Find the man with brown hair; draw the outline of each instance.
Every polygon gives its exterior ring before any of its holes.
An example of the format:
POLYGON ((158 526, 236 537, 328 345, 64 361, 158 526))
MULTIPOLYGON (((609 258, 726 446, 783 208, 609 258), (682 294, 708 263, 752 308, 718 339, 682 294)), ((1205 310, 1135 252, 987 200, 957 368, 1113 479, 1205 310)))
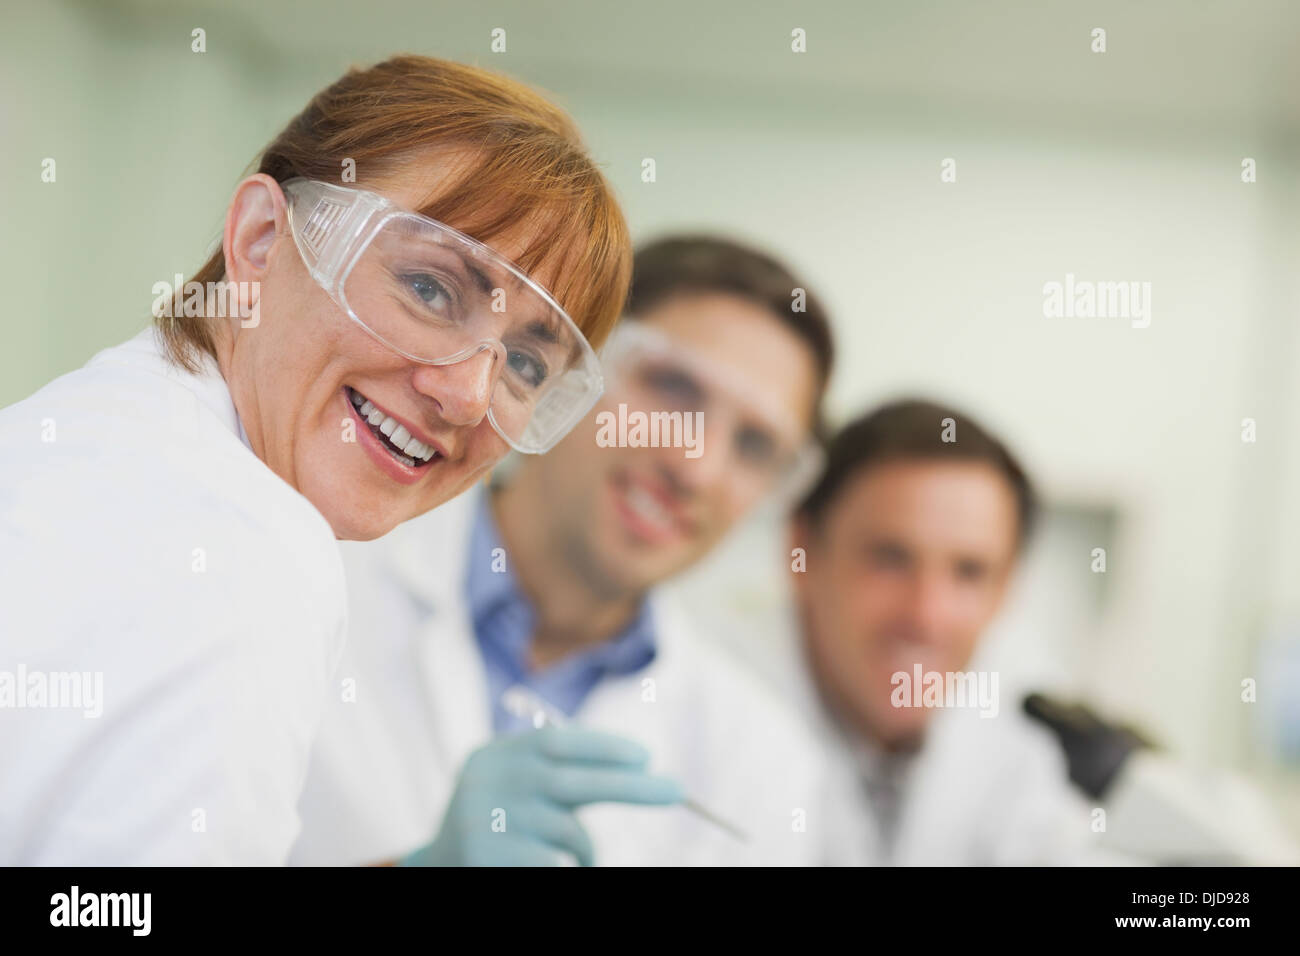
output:
POLYGON ((1036 498, 1024 471, 1003 443, 962 412, 929 401, 905 400, 884 406, 846 426, 830 444, 827 468, 793 520, 793 543, 806 553, 806 571, 793 575, 804 650, 828 734, 841 743, 828 830, 836 834, 828 859, 841 863, 944 864, 1026 864, 1081 862, 1091 834, 1088 807, 1069 787, 1064 760, 1050 732, 1029 722, 1016 702, 1000 702, 997 672, 967 670, 982 636, 1004 602, 1011 576, 1036 517, 1036 498))

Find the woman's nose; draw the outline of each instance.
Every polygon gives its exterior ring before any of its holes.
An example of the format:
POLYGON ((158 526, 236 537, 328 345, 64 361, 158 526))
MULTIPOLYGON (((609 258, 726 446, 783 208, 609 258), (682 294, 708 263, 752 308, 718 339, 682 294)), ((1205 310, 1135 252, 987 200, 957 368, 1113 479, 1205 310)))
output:
POLYGON ((470 356, 453 364, 420 367, 415 374, 414 383, 417 390, 431 398, 438 404, 440 415, 448 424, 467 427, 476 425, 486 416, 500 369, 501 358, 497 351, 486 346, 470 356))

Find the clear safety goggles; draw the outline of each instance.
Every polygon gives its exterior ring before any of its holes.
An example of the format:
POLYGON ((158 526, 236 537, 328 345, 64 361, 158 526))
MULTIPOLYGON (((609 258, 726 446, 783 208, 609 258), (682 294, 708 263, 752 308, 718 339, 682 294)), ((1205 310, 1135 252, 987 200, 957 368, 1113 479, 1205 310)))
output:
POLYGON ((492 389, 487 416, 493 428, 516 450, 534 455, 549 450, 591 409, 604 388, 599 360, 579 328, 544 288, 491 248, 440 222, 403 209, 376 193, 299 178, 281 184, 288 199, 292 236, 312 276, 350 318, 381 343, 409 360, 428 365, 452 365, 491 352, 492 389))
POLYGON ((823 452, 789 410, 736 370, 700 356, 681 343, 645 322, 624 318, 601 354, 609 387, 605 403, 625 403, 629 411, 699 414, 706 437, 701 456, 727 455, 729 475, 756 498, 771 493, 785 501, 802 495, 819 476, 824 460, 823 452))

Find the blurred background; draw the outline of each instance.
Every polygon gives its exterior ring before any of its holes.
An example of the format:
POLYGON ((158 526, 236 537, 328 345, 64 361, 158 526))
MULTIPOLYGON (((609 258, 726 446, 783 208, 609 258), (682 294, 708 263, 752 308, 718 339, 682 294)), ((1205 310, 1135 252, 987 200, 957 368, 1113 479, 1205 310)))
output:
MULTIPOLYGON (((1028 462, 1050 512, 987 656, 1009 684, 1059 689, 1137 724, 1190 760, 1243 768, 1267 787, 1293 824, 1300 825, 1300 340, 1300 4, 1285 2, 921 2, 709 3, 663 0, 650 4, 368 0, 364 3, 158 0, 6 3, 0 35, 0 269, 6 301, 0 362, 0 405, 12 403, 147 324, 153 284, 196 269, 219 234, 229 194, 260 148, 313 94, 349 66, 409 51, 489 66, 545 89, 575 116, 620 196, 637 238, 702 229, 740 236, 788 259, 832 308, 841 351, 829 407, 838 422, 889 396, 920 393, 956 403, 1005 435, 1028 462), (1082 280, 1151 282, 1151 326, 1137 330, 1126 319, 1045 319, 1042 286, 1070 273, 1082 280), (1241 703, 1242 679, 1257 681, 1258 704, 1241 703), (1091 571, 1094 547, 1107 549, 1107 573, 1091 571), (491 53, 491 30, 506 29, 506 52, 491 53), (1106 29, 1107 52, 1092 53, 1092 29, 1106 29), (791 52, 793 29, 806 30, 807 53, 791 52), (43 159, 56 159, 57 182, 41 182, 43 159), (191 52, 193 29, 205 30, 206 53, 191 52), (943 160, 955 159, 956 182, 941 182, 943 160), (1244 159, 1255 160, 1257 183, 1242 182, 1244 159), (1257 441, 1242 442, 1244 418, 1256 421, 1257 441), (642 182, 643 159, 655 159, 656 181, 642 182)), ((783 543, 769 513, 677 586, 718 639, 765 677, 780 680, 778 610, 785 582, 783 543)))

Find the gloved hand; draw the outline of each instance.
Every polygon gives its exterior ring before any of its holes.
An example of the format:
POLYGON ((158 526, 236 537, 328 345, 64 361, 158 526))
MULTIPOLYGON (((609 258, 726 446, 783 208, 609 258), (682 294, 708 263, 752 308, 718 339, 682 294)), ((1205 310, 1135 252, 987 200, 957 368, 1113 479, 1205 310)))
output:
POLYGON ((451 800, 435 840, 401 860, 401 865, 452 866, 559 865, 561 852, 571 853, 582 866, 592 865, 595 856, 591 839, 574 815, 575 808, 589 803, 614 802, 644 805, 669 805, 681 802, 685 796, 677 781, 645 772, 651 755, 640 745, 624 738, 574 727, 550 727, 497 738, 472 753, 461 770, 451 800))

